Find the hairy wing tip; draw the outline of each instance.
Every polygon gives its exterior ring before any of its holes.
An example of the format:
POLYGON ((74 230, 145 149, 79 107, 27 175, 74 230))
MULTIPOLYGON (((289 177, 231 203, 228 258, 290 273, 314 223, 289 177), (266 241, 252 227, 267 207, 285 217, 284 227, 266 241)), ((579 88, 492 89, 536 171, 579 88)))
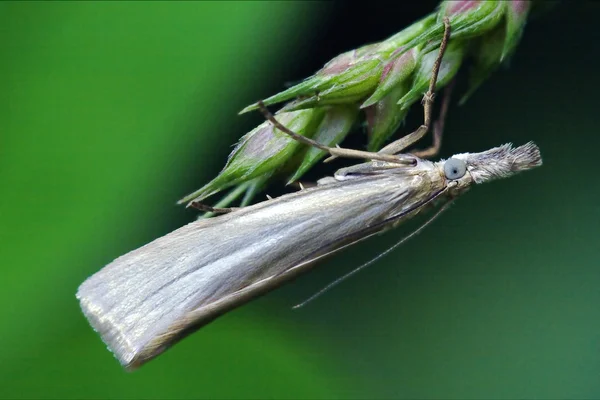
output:
POLYGON ((513 158, 513 171, 516 172, 533 168, 543 165, 541 154, 538 146, 533 142, 531 141, 523 145, 512 149, 511 154, 513 158))

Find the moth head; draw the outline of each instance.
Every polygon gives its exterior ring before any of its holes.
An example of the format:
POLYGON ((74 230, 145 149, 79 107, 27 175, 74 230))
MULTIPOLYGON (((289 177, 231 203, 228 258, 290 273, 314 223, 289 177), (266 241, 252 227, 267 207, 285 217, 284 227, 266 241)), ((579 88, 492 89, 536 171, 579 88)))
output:
POLYGON ((542 165, 542 161, 539 149, 533 142, 530 142, 518 147, 513 147, 510 143, 479 153, 466 153, 458 154, 442 162, 446 179, 458 182, 458 185, 474 183, 484 183, 495 179, 506 178, 523 171, 531 169, 542 165))

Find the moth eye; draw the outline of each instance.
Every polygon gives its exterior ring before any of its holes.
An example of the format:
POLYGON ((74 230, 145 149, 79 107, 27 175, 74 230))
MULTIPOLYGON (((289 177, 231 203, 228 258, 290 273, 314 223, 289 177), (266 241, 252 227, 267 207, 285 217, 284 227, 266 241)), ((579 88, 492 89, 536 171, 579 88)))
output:
POLYGON ((445 162, 444 167, 444 171, 446 178, 450 180, 454 180, 459 179, 465 175, 467 169, 466 167, 466 163, 462 160, 455 158, 450 158, 445 162))

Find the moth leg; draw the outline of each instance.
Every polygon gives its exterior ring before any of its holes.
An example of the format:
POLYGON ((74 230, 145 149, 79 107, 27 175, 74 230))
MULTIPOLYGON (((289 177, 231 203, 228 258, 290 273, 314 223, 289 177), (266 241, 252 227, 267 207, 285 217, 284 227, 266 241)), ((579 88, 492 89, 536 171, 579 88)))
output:
POLYGON ((430 147, 412 152, 410 153, 420 158, 428 158, 437 156, 440 150, 447 112, 450 102, 452 92, 455 84, 455 79, 445 89, 439 117, 433 124, 433 143, 430 147))
POLYGON ((215 208, 199 202, 193 201, 189 205, 201 211, 222 214, 227 213, 240 209, 240 207, 217 208, 215 208))
POLYGON ((274 127, 301 143, 306 144, 327 152, 336 157, 356 158, 374 160, 385 161, 400 164, 412 165, 416 162, 413 157, 406 155, 382 154, 375 152, 362 151, 353 149, 349 149, 338 147, 331 147, 318 142, 310 138, 297 134, 276 120, 273 114, 267 109, 262 100, 257 102, 257 104, 259 109, 264 115, 266 119, 272 123, 274 127))
POLYGON ((295 181, 297 182, 293 182, 291 185, 299 189, 300 190, 304 190, 307 188, 309 188, 317 186, 317 183, 315 182, 307 182, 295 181))
POLYGON ((432 76, 430 82, 428 91, 424 95, 422 102, 424 110, 424 121, 422 125, 413 132, 387 145, 378 152, 381 154, 395 154, 404 150, 418 141, 428 132, 431 125, 431 119, 433 108, 434 94, 442 59, 446 49, 450 36, 451 29, 448 16, 443 19, 445 29, 443 37, 440 45, 440 49, 432 70, 432 76))
POLYGON ((423 99, 424 113, 424 123, 415 131, 396 141, 391 143, 378 152, 372 152, 336 147, 327 146, 314 140, 298 134, 292 131, 276 120, 274 116, 266 107, 262 100, 257 102, 258 107, 268 121, 270 121, 276 128, 292 137, 296 141, 306 144, 327 152, 332 155, 327 161, 337 157, 356 158, 384 161, 402 164, 414 165, 414 158, 406 155, 397 154, 423 137, 428 131, 431 124, 431 119, 432 109, 435 87, 441 63, 450 35, 450 27, 449 18, 445 17, 443 21, 445 29, 438 56, 435 61, 428 91, 425 94, 423 99))

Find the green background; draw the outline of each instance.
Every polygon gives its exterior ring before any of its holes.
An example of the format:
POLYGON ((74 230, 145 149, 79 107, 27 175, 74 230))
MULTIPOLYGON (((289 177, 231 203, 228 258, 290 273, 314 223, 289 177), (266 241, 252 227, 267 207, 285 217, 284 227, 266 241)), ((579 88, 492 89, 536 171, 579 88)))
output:
MULTIPOLYGON (((246 105, 281 88, 285 81, 303 78, 344 49, 323 40, 333 29, 360 37, 360 15, 337 14, 340 4, 297 2, 136 2, 0 3, 0 305, 0 397, 99 398, 600 398, 600 212, 597 155, 598 144, 598 4, 564 5, 530 23, 509 69, 496 73, 465 106, 451 108, 442 155, 468 151, 479 151, 510 141, 520 144, 532 139, 540 145, 545 166, 512 179, 474 188, 430 228, 376 265, 298 312, 289 309, 328 281, 384 250, 403 235, 398 230, 357 246, 322 264, 312 273, 208 325, 135 373, 125 373, 86 322, 74 296, 78 284, 111 260, 194 219, 194 212, 173 205, 178 198, 205 183, 220 170, 233 143, 261 120, 257 115, 238 117, 237 112, 246 105)), ((435 6, 431 2, 393 23, 380 24, 382 32, 365 29, 364 39, 353 47, 390 35, 435 6)), ((403 12, 398 9, 376 11, 390 19, 403 12)))

